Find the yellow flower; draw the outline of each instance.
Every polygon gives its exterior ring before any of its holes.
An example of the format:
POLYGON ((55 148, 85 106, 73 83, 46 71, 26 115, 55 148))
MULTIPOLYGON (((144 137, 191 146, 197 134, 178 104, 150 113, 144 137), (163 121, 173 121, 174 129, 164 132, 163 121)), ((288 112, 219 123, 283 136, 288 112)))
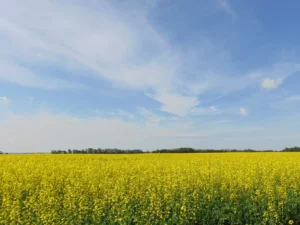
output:
MULTIPOLYGON (((217 154, 169 154, 119 155, 49 155, 43 154, 21 155, 0 155, 0 224, 14 224, 18 223, 31 224, 81 224, 86 222, 91 224, 112 223, 124 224, 133 222, 139 224, 163 224, 172 221, 177 224, 199 223, 198 218, 215 208, 226 204, 235 218, 242 216, 243 211, 236 210, 241 198, 253 202, 260 208, 267 208, 262 217, 264 222, 274 219, 276 224, 286 223, 283 219, 282 210, 283 205, 289 207, 294 196, 298 196, 300 173, 300 153, 241 153, 217 154)), ((289 220, 287 224, 295 224, 294 220, 289 220)), ((211 221, 202 221, 207 224, 211 221)))

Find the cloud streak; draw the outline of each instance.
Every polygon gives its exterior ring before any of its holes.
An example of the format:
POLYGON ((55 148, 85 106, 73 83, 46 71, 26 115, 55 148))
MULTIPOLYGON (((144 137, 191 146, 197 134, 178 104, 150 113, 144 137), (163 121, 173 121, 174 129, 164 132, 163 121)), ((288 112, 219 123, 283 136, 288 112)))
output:
POLYGON ((19 84, 19 85, 27 87, 41 87, 47 89, 68 89, 70 88, 81 89, 86 87, 84 85, 75 83, 61 79, 57 78, 53 78, 45 76, 40 76, 35 73, 30 69, 23 66, 21 66, 15 63, 2 60, 2 62, 0 61, 1 72, 0 73, 0 81, 1 79, 7 82, 19 84))
POLYGON ((300 101, 300 95, 293 95, 295 96, 291 96, 285 99, 284 98, 284 102, 291 102, 300 101))
POLYGON ((236 14, 233 10, 228 1, 229 0, 218 0, 218 4, 220 8, 224 10, 226 13, 231 15, 232 16, 236 16, 236 14))
MULTIPOLYGON (((217 111, 207 109, 203 110, 200 104, 206 94, 213 94, 223 95, 257 85, 268 88, 273 88, 280 85, 278 81, 282 81, 292 74, 300 70, 299 64, 276 64, 271 68, 266 68, 237 76, 237 71, 223 71, 222 69, 230 56, 226 49, 218 48, 212 41, 204 39, 200 41, 195 51, 193 43, 184 50, 173 44, 169 41, 161 30, 156 29, 155 24, 151 23, 148 17, 148 12, 153 6, 152 4, 140 5, 136 8, 122 8, 111 1, 102 0, 83 4, 79 1, 73 3, 58 1, 33 1, 31 5, 21 1, 13 0, 3 2, 0 11, 0 33, 2 37, 1 45, 0 66, 4 69, 0 73, 0 80, 15 83, 23 86, 49 89, 80 88, 85 88, 85 85, 74 83, 71 79, 67 80, 63 75, 55 74, 55 76, 47 75, 37 72, 34 68, 41 65, 68 69, 71 74, 68 78, 76 76, 89 76, 108 80, 116 87, 137 90, 160 104, 160 110, 181 117, 195 114, 198 107, 198 114, 217 113, 217 111), (73 75, 72 72, 82 70, 87 72, 83 75, 73 75), (261 80, 268 78, 262 85, 261 80)), ((224 0, 219 0, 218 4, 226 12, 233 15, 235 14, 228 1, 224 0)))
MULTIPOLYGON (((4 37, 1 46, 0 63, 5 69, 4 73, 0 73, 0 79, 25 86, 45 88, 49 89, 82 87, 80 84, 65 81, 63 76, 46 76, 36 72, 33 67, 43 65, 50 65, 76 71, 82 69, 89 72, 83 76, 104 78, 112 82, 116 87, 135 89, 145 93, 151 99, 160 103, 162 111, 181 116, 187 116, 199 102, 198 98, 207 91, 222 89, 228 82, 227 91, 232 88, 228 81, 234 78, 214 70, 215 65, 207 69, 208 56, 213 62, 214 58, 222 63, 222 59, 218 59, 220 53, 213 43, 206 41, 201 42, 197 48, 202 51, 191 50, 192 46, 186 51, 173 46, 162 33, 155 29, 154 25, 149 22, 147 10, 152 10, 148 3, 140 9, 121 8, 110 1, 101 0, 97 2, 85 4, 54 1, 35 1, 30 6, 20 1, 13 0, 4 2, 0 10, 0 33, 4 37), (199 60, 204 62, 198 67, 199 60), (191 68, 188 72, 186 68, 191 68)), ((225 1, 221 3, 225 8, 229 6, 225 1)))
POLYGON ((11 101, 5 96, 3 96, 1 97, 0 95, 0 104, 5 104, 6 105, 10 104, 11 101))
MULTIPOLYGON (((26 86, 49 88, 61 88, 69 85, 61 79, 51 77, 47 78, 36 73, 29 68, 37 64, 51 63, 57 66, 62 66, 66 64, 74 68, 84 68, 92 71, 90 75, 102 77, 111 81, 116 85, 121 87, 138 89, 142 91, 150 88, 155 94, 153 99, 162 103, 162 109, 177 114, 170 102, 166 103, 164 96, 171 96, 171 92, 176 91, 177 95, 172 95, 172 100, 181 102, 183 98, 188 98, 177 91, 174 82, 178 79, 182 61, 182 54, 173 49, 160 33, 154 29, 147 20, 146 15, 140 14, 133 16, 129 16, 107 1, 98 1, 97 10, 93 10, 91 5, 61 3, 56 1, 36 1, 30 6, 21 2, 13 0, 5 3, 0 12, 0 32, 4 37, 2 49, 6 54, 0 58, 5 71, 0 75, 0 79, 26 86), (4 58, 19 63, 11 63, 3 62, 4 58), (21 64, 29 64, 27 68, 19 66, 21 64)), ((188 108, 183 111, 188 112, 188 108)))

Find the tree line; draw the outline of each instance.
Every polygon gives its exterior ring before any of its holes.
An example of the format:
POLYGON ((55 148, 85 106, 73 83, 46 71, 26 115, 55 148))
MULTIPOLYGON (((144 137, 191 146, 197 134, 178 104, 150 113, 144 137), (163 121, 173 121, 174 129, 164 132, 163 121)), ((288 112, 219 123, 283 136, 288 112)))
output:
POLYGON ((283 150, 281 151, 286 152, 300 152, 300 147, 293 147, 291 148, 286 148, 283 150))
POLYGON ((51 150, 51 153, 54 154, 137 154, 144 153, 142 150, 138 149, 130 150, 126 150, 114 148, 104 148, 106 149, 98 148, 87 148, 89 149, 84 149, 80 150, 76 149, 60 150, 51 150))
MULTIPOLYGON (((52 155, 53 154, 135 154, 156 153, 219 153, 240 152, 276 152, 278 151, 270 150, 262 150, 258 151, 253 149, 197 149, 185 147, 181 148, 169 149, 159 149, 151 151, 143 151, 139 149, 128 150, 113 148, 104 148, 106 149, 98 148, 90 148, 78 150, 79 149, 57 150, 51 150, 52 155)), ((300 147, 293 147, 291 148, 286 148, 280 151, 283 152, 300 152, 300 147)))

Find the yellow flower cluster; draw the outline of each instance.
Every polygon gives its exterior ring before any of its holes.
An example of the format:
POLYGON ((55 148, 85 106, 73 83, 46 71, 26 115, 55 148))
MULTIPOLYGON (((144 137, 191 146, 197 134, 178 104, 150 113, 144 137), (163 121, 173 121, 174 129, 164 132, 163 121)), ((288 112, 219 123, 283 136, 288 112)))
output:
POLYGON ((198 154, 157 154, 125 155, 57 155, 38 154, 34 155, 0 155, 0 224, 176 224, 300 224, 300 153, 200 153, 198 154))

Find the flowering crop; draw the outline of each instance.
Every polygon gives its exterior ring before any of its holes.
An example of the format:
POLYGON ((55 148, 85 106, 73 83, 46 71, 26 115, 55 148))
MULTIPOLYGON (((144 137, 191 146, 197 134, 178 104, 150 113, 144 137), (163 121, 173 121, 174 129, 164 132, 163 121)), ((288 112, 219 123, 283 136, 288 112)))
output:
POLYGON ((152 154, 130 155, 49 155, 45 154, 25 155, 0 155, 0 224, 300 224, 300 154, 296 153, 217 153, 203 154, 152 154))

